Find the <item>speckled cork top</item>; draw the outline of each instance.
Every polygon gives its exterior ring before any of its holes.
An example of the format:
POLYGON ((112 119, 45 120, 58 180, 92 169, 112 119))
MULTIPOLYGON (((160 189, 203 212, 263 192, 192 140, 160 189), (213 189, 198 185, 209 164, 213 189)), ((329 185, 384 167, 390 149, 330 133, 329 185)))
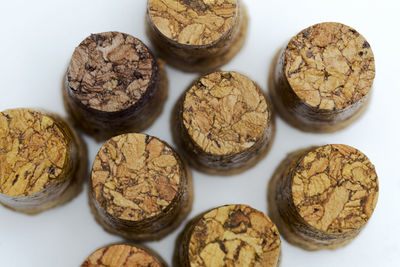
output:
POLYGON ((35 194, 48 186, 56 180, 62 172, 68 157, 68 144, 62 131, 52 118, 48 116, 32 110, 24 109, 15 109, 5 111, 0 113, 0 193, 11 196, 25 196, 35 194))
POLYGON ((302 101, 311 106, 324 110, 341 110, 356 103, 369 93, 372 86, 375 75, 375 67, 374 56, 371 47, 364 37, 355 30, 345 25, 338 23, 321 23, 310 27, 304 30, 291 39, 285 51, 285 61, 284 72, 291 87, 295 93, 302 101))
POLYGON ((166 37, 181 44, 194 46, 207 45, 211 44, 227 34, 233 27, 238 11, 238 7, 237 0, 149 0, 148 6, 150 17, 157 29, 166 37))
POLYGON ((121 219, 132 221, 139 221, 159 215, 171 204, 177 194, 183 172, 181 167, 177 160, 176 155, 170 147, 158 139, 144 134, 124 134, 110 139, 102 146, 95 159, 92 171, 92 182, 95 198, 104 209, 110 214, 121 219))
POLYGON ((70 89, 70 93, 79 101, 84 105, 93 109, 106 112, 115 112, 124 110, 134 105, 145 93, 149 86, 157 64, 154 57, 145 45, 139 40, 127 34, 116 32, 104 32, 106 33, 93 34, 84 40, 74 51, 67 74, 67 79, 70 89))
POLYGON ((326 145, 312 150, 302 157, 298 163, 293 175, 292 190, 293 201, 301 217, 310 225, 319 230, 330 233, 342 233, 357 229, 364 225, 372 215, 378 199, 378 180, 374 167, 366 156, 356 149, 345 145, 326 145))
POLYGON ((203 151, 217 155, 227 155, 241 152, 253 146, 263 134, 267 125, 268 114, 267 103, 264 95, 255 83, 245 76, 235 72, 215 72, 201 78, 186 92, 183 105, 183 124, 191 138, 203 151))
POLYGON ((159 261, 146 251, 138 247, 133 246, 124 244, 120 244, 116 245, 113 245, 99 249, 90 255, 81 266, 82 267, 143 267, 160 267, 162 266, 159 261))
POLYGON ((188 255, 190 266, 256 266, 275 267, 278 263, 280 252, 280 240, 278 231, 274 223, 263 213, 245 205, 230 205, 217 208, 210 211, 203 215, 201 219, 197 222, 192 232, 189 244, 188 255))

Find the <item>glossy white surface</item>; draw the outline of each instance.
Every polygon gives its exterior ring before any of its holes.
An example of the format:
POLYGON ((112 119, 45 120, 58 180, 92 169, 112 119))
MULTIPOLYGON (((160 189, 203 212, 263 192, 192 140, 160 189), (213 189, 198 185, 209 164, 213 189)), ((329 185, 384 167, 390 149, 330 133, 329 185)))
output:
MULTIPOLYGON (((365 36, 370 43, 375 54, 377 74, 371 104, 365 115, 350 127, 334 134, 314 134, 304 133, 290 127, 278 117, 276 139, 268 156, 254 168, 240 175, 222 178, 208 176, 194 171, 195 202, 189 218, 209 208, 230 203, 244 203, 266 212, 266 188, 271 175, 275 168, 288 152, 314 144, 339 143, 349 144, 363 151, 376 166, 380 182, 380 194, 377 207, 368 225, 356 239, 346 247, 333 251, 308 252, 293 246, 282 240, 282 267, 301 266, 314 267, 361 266, 398 266, 400 251, 400 234, 398 225, 400 220, 400 177, 398 167, 400 144, 399 107, 400 91, 399 72, 398 68, 400 60, 398 49, 400 43, 399 26, 400 2, 386 0, 286 1, 245 0, 250 18, 250 25, 247 42, 244 48, 224 70, 237 70, 249 76, 267 90, 266 82, 272 58, 289 38, 304 28, 321 21, 338 21, 353 27, 365 36)), ((144 31, 145 0, 83 0, 56 1, 46 0, 25 1, 15 0, 0 2, 0 49, 1 53, 0 72, 0 110, 18 107, 37 107, 65 115, 61 95, 61 83, 72 53, 78 43, 91 33, 113 30, 129 33, 149 43, 144 31)), ((22 267, 79 266, 88 255, 97 248, 114 242, 123 241, 120 237, 108 234, 96 223, 88 208, 86 185, 84 191, 70 203, 35 216, 29 216, 11 211, 0 206, 0 267, 22 267)), ((172 106, 180 94, 197 75, 187 74, 168 67, 167 71, 170 82, 169 96, 163 114, 147 132, 171 143, 169 120, 172 106)), ((161 241, 146 243, 170 262, 176 235, 182 230, 183 224, 178 230, 161 241)), ((96 143, 86 135, 91 163, 101 144, 96 143)))

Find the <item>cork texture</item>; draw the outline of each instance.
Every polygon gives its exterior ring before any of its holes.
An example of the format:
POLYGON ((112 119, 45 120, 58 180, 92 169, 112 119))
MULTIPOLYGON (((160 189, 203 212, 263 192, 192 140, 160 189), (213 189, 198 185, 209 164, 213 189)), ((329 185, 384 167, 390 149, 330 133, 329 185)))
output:
POLYGON ((307 153, 298 164, 293 176, 292 193, 293 201, 300 215, 306 222, 316 229, 329 233, 340 233, 350 231, 359 228, 366 223, 371 216, 377 203, 378 195, 378 184, 376 172, 374 167, 366 156, 354 148, 344 145, 327 145, 316 149, 307 153))
POLYGON ((90 255, 81 266, 82 267, 146 267, 166 267, 165 263, 156 256, 151 253, 146 249, 139 247, 126 244, 118 244, 114 245, 111 245, 97 250, 90 255))
POLYGON ((24 109, 16 109, 0 112, 0 193, 10 196, 25 196, 34 194, 42 190, 58 179, 63 170, 67 160, 68 144, 64 135, 59 127, 51 117, 32 110, 24 109))
POLYGON ((355 30, 345 25, 338 23, 321 23, 307 28, 291 39, 285 51, 285 61, 284 72, 293 91, 304 103, 322 110, 342 110, 356 103, 369 93, 372 86, 375 75, 375 67, 374 56, 369 44, 364 37, 355 30))
POLYGON ((153 67, 155 60, 148 48, 139 40, 127 34, 116 32, 104 32, 106 33, 93 34, 84 40, 75 50, 71 59, 70 65, 67 75, 70 88, 73 95, 83 105, 99 111, 110 112, 114 112, 124 110, 134 105, 145 93, 148 88, 153 75, 153 67))
POLYGON ((206 152, 217 155, 227 155, 241 152, 253 146, 262 135, 267 125, 268 113, 266 99, 262 93, 250 79, 240 74, 233 72, 216 72, 203 77, 189 89, 185 96, 183 110, 183 123, 190 136, 199 147, 206 152))
POLYGON ((182 255, 179 266, 278 266, 279 262, 281 244, 278 231, 273 222, 264 214, 246 205, 227 205, 212 210, 205 213, 194 219, 185 230, 187 235, 186 239, 183 241, 188 243, 181 245, 181 249, 186 248, 182 255))
POLYGON ((157 139, 144 134, 128 134, 115 137, 107 141, 100 150, 94 162, 92 172, 92 182, 94 189, 95 197, 106 210, 110 214, 116 217, 127 220, 137 221, 156 216, 162 212, 172 201, 175 197, 177 193, 182 173, 174 154, 172 150, 162 142, 157 139))
POLYGON ((238 11, 236 0, 197 0, 193 1, 179 0, 149 0, 148 5, 150 17, 156 28, 167 38, 181 44, 195 46, 208 45, 219 40, 224 35, 228 33, 233 26, 238 11))
POLYGON ((349 243, 359 234, 370 218, 376 205, 378 196, 378 181, 374 167, 365 155, 356 149, 346 145, 326 145, 324 146, 307 148, 293 152, 284 159, 278 167, 269 183, 268 190, 268 206, 269 214, 278 227, 281 234, 286 240, 292 244, 308 250, 335 249, 349 243))

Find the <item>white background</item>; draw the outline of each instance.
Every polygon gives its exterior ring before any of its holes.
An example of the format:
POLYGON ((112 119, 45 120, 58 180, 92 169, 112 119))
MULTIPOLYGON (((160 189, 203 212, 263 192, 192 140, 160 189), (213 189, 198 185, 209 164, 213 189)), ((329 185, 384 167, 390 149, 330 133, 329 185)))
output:
MULTIPOLYGON (((189 219, 208 208, 230 203, 244 203, 266 212, 266 192, 267 184, 275 168, 288 152, 311 145, 331 143, 342 143, 351 145, 363 151, 376 166, 380 184, 380 194, 377 207, 369 223, 359 236, 349 246, 333 251, 308 252, 282 241, 282 267, 299 266, 399 266, 400 248, 399 224, 400 220, 399 129, 400 72, 399 68, 400 24, 400 2, 395 0, 299 1, 245 0, 249 11, 250 21, 247 42, 243 50, 223 69, 240 71, 259 83, 263 89, 267 91, 267 77, 273 57, 288 39, 304 28, 323 21, 338 21, 353 27, 365 36, 370 43, 375 54, 377 73, 371 105, 364 116, 350 127, 335 134, 314 134, 304 133, 292 128, 278 118, 276 139, 268 156, 255 167, 240 175, 222 178, 208 176, 194 171, 195 201, 189 219)), ((74 49, 88 34, 112 30, 125 32, 137 37, 149 44, 144 32, 145 0, 70 0, 66 1, 46 0, 25 1, 17 0, 0 0, 0 110, 18 107, 37 107, 65 115, 61 94, 62 79, 74 49)), ((99 247, 123 240, 119 237, 106 233, 95 221, 89 210, 86 183, 83 192, 70 203, 35 216, 29 216, 11 211, 0 206, 0 267, 18 267, 79 266, 90 253, 99 247)), ((147 132, 171 143, 171 136, 168 123, 172 107, 178 96, 197 75, 186 74, 168 67, 167 71, 170 81, 169 97, 163 114, 147 132)), ((161 241, 147 243, 170 263, 176 235, 183 229, 183 224, 178 230, 161 241)), ((100 145, 89 137, 85 136, 89 149, 90 165, 100 145)))

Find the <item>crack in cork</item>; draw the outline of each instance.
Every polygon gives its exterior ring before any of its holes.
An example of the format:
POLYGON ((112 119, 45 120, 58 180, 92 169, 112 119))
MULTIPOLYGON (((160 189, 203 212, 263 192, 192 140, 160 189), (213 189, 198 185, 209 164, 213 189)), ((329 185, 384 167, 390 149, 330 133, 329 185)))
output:
POLYGON ((196 144, 200 146, 203 151, 217 155, 225 155, 239 153, 253 146, 263 134, 267 125, 268 115, 268 109, 266 100, 260 89, 248 78, 236 72, 215 72, 203 77, 190 88, 185 95, 183 106, 183 124, 188 133, 196 144))
POLYGON ((319 230, 330 233, 343 233, 358 229, 366 223, 372 214, 377 202, 378 194, 378 182, 376 173, 374 167, 366 156, 354 148, 344 145, 326 145, 312 150, 302 157, 293 172, 292 192, 293 202, 301 217, 310 225, 319 230))
POLYGON ((325 110, 344 109, 359 101, 368 94, 372 86, 375 75, 375 69, 374 56, 369 44, 362 35, 355 30, 345 25, 337 23, 321 23, 307 28, 291 39, 285 51, 285 59, 284 72, 292 89, 299 98, 310 106, 325 110))
POLYGON ((61 174, 68 158, 67 153, 68 145, 64 135, 60 128, 52 118, 48 116, 32 110, 24 109, 16 109, 0 112, 0 193, 10 196, 25 196, 34 194, 44 189, 57 180, 61 174))
POLYGON ((129 245, 123 244, 118 244, 116 245, 108 246, 97 250, 90 255, 80 267, 100 267, 104 266, 115 267, 128 267, 132 266, 141 267, 159 267, 163 266, 159 261, 159 260, 152 255, 147 251, 141 248, 129 245))
POLYGON ((245 205, 230 205, 217 208, 205 213, 195 225, 190 237, 188 251, 188 258, 191 266, 276 266, 278 262, 280 253, 280 240, 278 230, 268 217, 261 212, 245 205))
POLYGON ((177 194, 180 183, 181 183, 182 171, 174 153, 170 147, 156 138, 143 134, 124 134, 110 139, 103 145, 96 157, 93 165, 92 176, 92 183, 95 197, 102 207, 110 214, 121 219, 132 221, 138 221, 156 216, 162 213, 173 201, 177 194))
POLYGON ((149 9, 149 13, 152 21, 157 28, 163 35, 171 40, 187 45, 208 45, 218 40, 230 31, 233 27, 238 10, 237 0, 194 0, 190 1, 186 0, 150 0, 148 5, 149 9))
POLYGON ((157 63, 148 48, 139 40, 129 35, 117 32, 104 32, 106 33, 93 34, 84 40, 74 51, 70 64, 67 75, 69 86, 74 97, 84 105, 99 111, 110 112, 114 112, 124 110, 132 106, 142 98, 149 86, 153 75, 153 65, 157 63))

